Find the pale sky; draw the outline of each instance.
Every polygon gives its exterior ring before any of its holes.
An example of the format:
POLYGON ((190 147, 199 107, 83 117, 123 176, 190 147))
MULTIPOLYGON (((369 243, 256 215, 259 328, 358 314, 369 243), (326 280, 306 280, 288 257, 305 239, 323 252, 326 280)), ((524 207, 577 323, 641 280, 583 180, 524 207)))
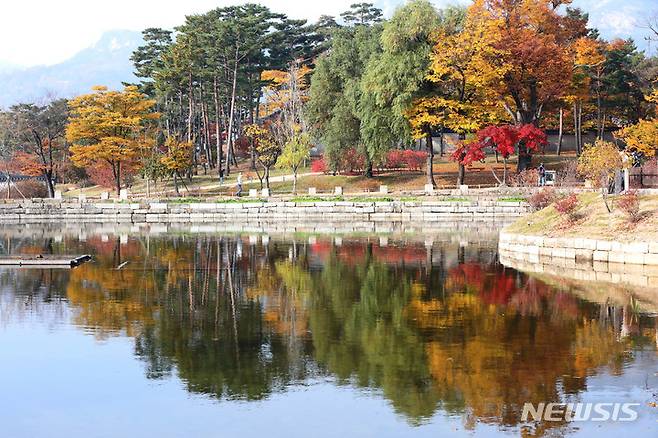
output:
MULTIPOLYGON (((2 0, 0 11, 0 64, 27 66, 58 63, 72 56, 79 51, 94 44, 105 31, 121 29, 138 30, 153 26, 170 28, 183 22, 185 14, 200 13, 216 7, 246 2, 237 0, 2 0)), ((636 40, 641 40, 645 32, 638 27, 650 10, 658 11, 658 2, 651 0, 574 0, 574 4, 590 12, 591 20, 607 38, 634 36, 636 40)), ((357 0, 261 0, 256 2, 269 6, 272 10, 285 13, 294 18, 316 19, 323 14, 336 16, 357 0)), ((376 0, 376 4, 384 9, 389 17, 396 5, 401 4, 403 0, 376 0)), ((432 0, 437 6, 452 3, 468 4, 469 0, 432 0)), ((639 46, 646 47, 644 41, 637 41, 639 46)))

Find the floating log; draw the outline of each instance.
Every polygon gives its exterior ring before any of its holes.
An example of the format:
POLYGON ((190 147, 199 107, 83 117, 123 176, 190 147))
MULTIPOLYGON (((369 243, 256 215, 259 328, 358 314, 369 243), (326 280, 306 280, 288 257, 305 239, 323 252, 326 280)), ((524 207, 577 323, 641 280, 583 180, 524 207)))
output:
POLYGON ((29 267, 41 268, 58 267, 75 267, 91 259, 91 255, 37 255, 27 254, 25 255, 16 255, 0 256, 0 266, 29 267))

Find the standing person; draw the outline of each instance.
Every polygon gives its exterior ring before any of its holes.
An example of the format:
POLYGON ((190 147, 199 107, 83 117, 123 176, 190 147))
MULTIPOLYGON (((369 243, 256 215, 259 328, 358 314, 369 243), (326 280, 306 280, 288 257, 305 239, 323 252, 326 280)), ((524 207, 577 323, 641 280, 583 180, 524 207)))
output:
POLYGON ((242 190, 242 173, 240 172, 237 177, 237 190, 236 195, 237 197, 241 196, 242 190))
POLYGON ((220 169, 219 174, 220 186, 222 186, 224 181, 224 170, 222 169, 220 169))
POLYGON ((544 186, 545 185, 545 181, 546 171, 544 166, 543 163, 540 163, 540 165, 538 169, 539 180, 539 184, 540 186, 544 186))

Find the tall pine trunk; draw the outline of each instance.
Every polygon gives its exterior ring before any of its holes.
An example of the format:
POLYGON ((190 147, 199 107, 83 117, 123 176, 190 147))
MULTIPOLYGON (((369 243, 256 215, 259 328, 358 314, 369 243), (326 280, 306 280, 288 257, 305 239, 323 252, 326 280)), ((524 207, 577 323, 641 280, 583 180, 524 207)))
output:
POLYGON ((223 170, 222 168, 223 154, 222 140, 221 136, 220 119, 220 107, 218 89, 217 81, 217 77, 215 74, 214 80, 213 93, 215 109, 215 120, 216 150, 217 165, 218 175, 221 175, 223 170))
POLYGON ((227 134, 228 148, 227 152, 226 175, 228 176, 230 173, 230 162, 234 159, 233 154, 233 129, 234 117, 237 83, 238 55, 238 47, 236 46, 235 60, 233 72, 232 85, 231 100, 229 118, 229 122, 227 134))

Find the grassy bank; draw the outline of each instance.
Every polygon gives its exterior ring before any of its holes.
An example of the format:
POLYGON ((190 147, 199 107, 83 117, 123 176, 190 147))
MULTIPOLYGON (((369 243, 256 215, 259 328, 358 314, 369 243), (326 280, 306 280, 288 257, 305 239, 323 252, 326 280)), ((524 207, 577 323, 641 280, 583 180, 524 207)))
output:
POLYGON ((578 195, 578 204, 574 214, 574 219, 570 220, 557 211, 554 204, 520 219, 508 227, 507 231, 520 234, 541 235, 552 237, 578 237, 604 239, 628 242, 650 240, 654 241, 658 240, 658 195, 640 196, 640 219, 636 222, 630 221, 628 217, 617 205, 618 196, 608 196, 609 202, 612 206, 612 213, 608 213, 601 194, 597 193, 586 193, 578 195))

